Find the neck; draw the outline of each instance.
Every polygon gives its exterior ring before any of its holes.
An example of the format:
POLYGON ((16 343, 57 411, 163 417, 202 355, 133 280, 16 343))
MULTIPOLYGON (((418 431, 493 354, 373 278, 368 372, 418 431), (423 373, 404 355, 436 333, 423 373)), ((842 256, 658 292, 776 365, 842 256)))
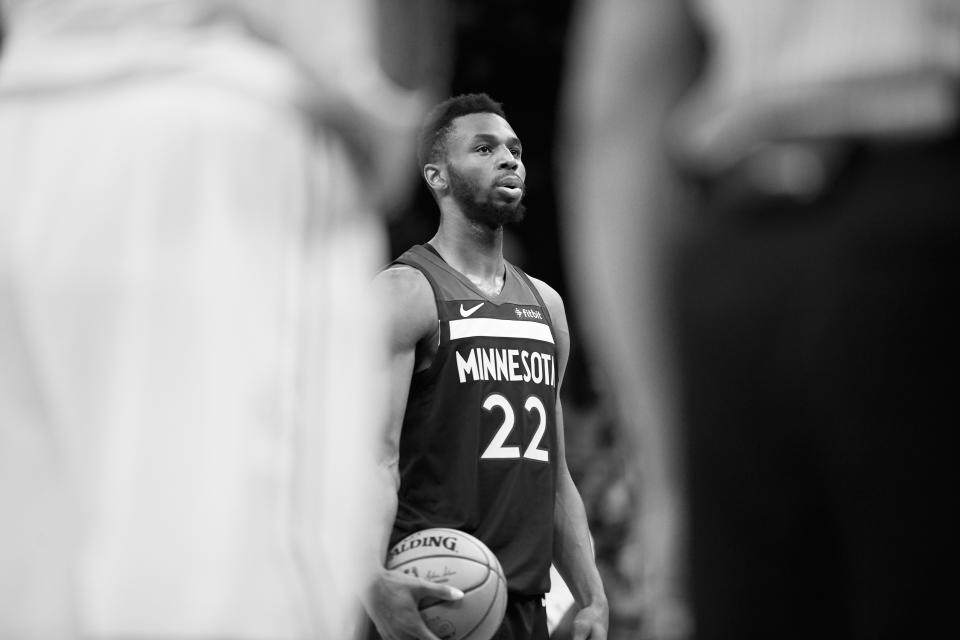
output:
POLYGON ((448 264, 460 272, 485 293, 497 295, 503 286, 505 267, 503 256, 503 227, 490 228, 467 219, 461 214, 442 214, 440 225, 436 234, 430 241, 448 264))

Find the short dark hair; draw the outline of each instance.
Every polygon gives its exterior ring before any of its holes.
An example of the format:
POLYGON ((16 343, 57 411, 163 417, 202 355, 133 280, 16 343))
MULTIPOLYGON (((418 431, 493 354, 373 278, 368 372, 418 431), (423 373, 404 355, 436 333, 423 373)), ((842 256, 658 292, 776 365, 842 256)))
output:
POLYGON ((473 93, 453 96, 433 107, 427 115, 421 128, 418 143, 418 159, 420 167, 443 157, 446 141, 452 127, 452 121, 459 117, 475 113, 491 113, 507 119, 501 103, 495 101, 485 93, 473 93))

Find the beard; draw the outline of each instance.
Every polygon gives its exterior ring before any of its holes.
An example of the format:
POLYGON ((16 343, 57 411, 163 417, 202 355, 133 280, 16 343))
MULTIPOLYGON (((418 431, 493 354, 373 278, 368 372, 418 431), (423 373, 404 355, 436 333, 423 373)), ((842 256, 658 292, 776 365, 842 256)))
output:
POLYGON ((454 167, 448 166, 449 178, 452 195, 457 200, 468 219, 472 221, 492 228, 496 228, 508 223, 516 223, 521 221, 524 217, 526 209, 522 202, 522 196, 514 201, 504 201, 493 199, 496 194, 492 187, 485 190, 479 182, 471 179, 458 172, 454 167), (481 199, 480 195, 486 191, 488 199, 481 199))

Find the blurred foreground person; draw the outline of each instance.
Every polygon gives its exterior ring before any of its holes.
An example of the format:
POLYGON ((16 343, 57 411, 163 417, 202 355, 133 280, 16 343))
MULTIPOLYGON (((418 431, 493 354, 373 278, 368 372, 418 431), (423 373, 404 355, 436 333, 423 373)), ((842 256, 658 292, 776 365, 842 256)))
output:
POLYGON ((567 242, 581 318, 626 427, 636 436, 643 481, 633 569, 641 583, 647 636, 714 638, 919 638, 951 623, 936 578, 944 569, 957 532, 947 516, 956 475, 947 439, 955 412, 953 364, 960 355, 954 297, 960 268, 958 105, 960 66, 960 4, 955 0, 836 0, 797 3, 784 0, 602 0, 581 3, 571 54, 567 88, 564 177, 567 242))
POLYGON ((359 1, 1 0, 6 35, 0 70, 0 520, 0 636, 7 638, 345 638, 358 612, 352 597, 360 580, 352 552, 367 523, 353 517, 368 497, 368 427, 381 421, 381 363, 386 341, 367 285, 387 253, 378 211, 407 194, 415 133, 426 98, 392 84, 378 66, 374 5, 359 1))

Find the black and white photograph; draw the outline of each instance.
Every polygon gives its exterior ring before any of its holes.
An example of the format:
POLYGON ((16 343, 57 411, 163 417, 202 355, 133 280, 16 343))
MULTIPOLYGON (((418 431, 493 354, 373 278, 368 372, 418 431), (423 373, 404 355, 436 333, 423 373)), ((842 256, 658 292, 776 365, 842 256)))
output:
POLYGON ((0 640, 899 640, 949 635, 956 541, 954 433, 960 382, 960 0, 0 0, 0 640))

